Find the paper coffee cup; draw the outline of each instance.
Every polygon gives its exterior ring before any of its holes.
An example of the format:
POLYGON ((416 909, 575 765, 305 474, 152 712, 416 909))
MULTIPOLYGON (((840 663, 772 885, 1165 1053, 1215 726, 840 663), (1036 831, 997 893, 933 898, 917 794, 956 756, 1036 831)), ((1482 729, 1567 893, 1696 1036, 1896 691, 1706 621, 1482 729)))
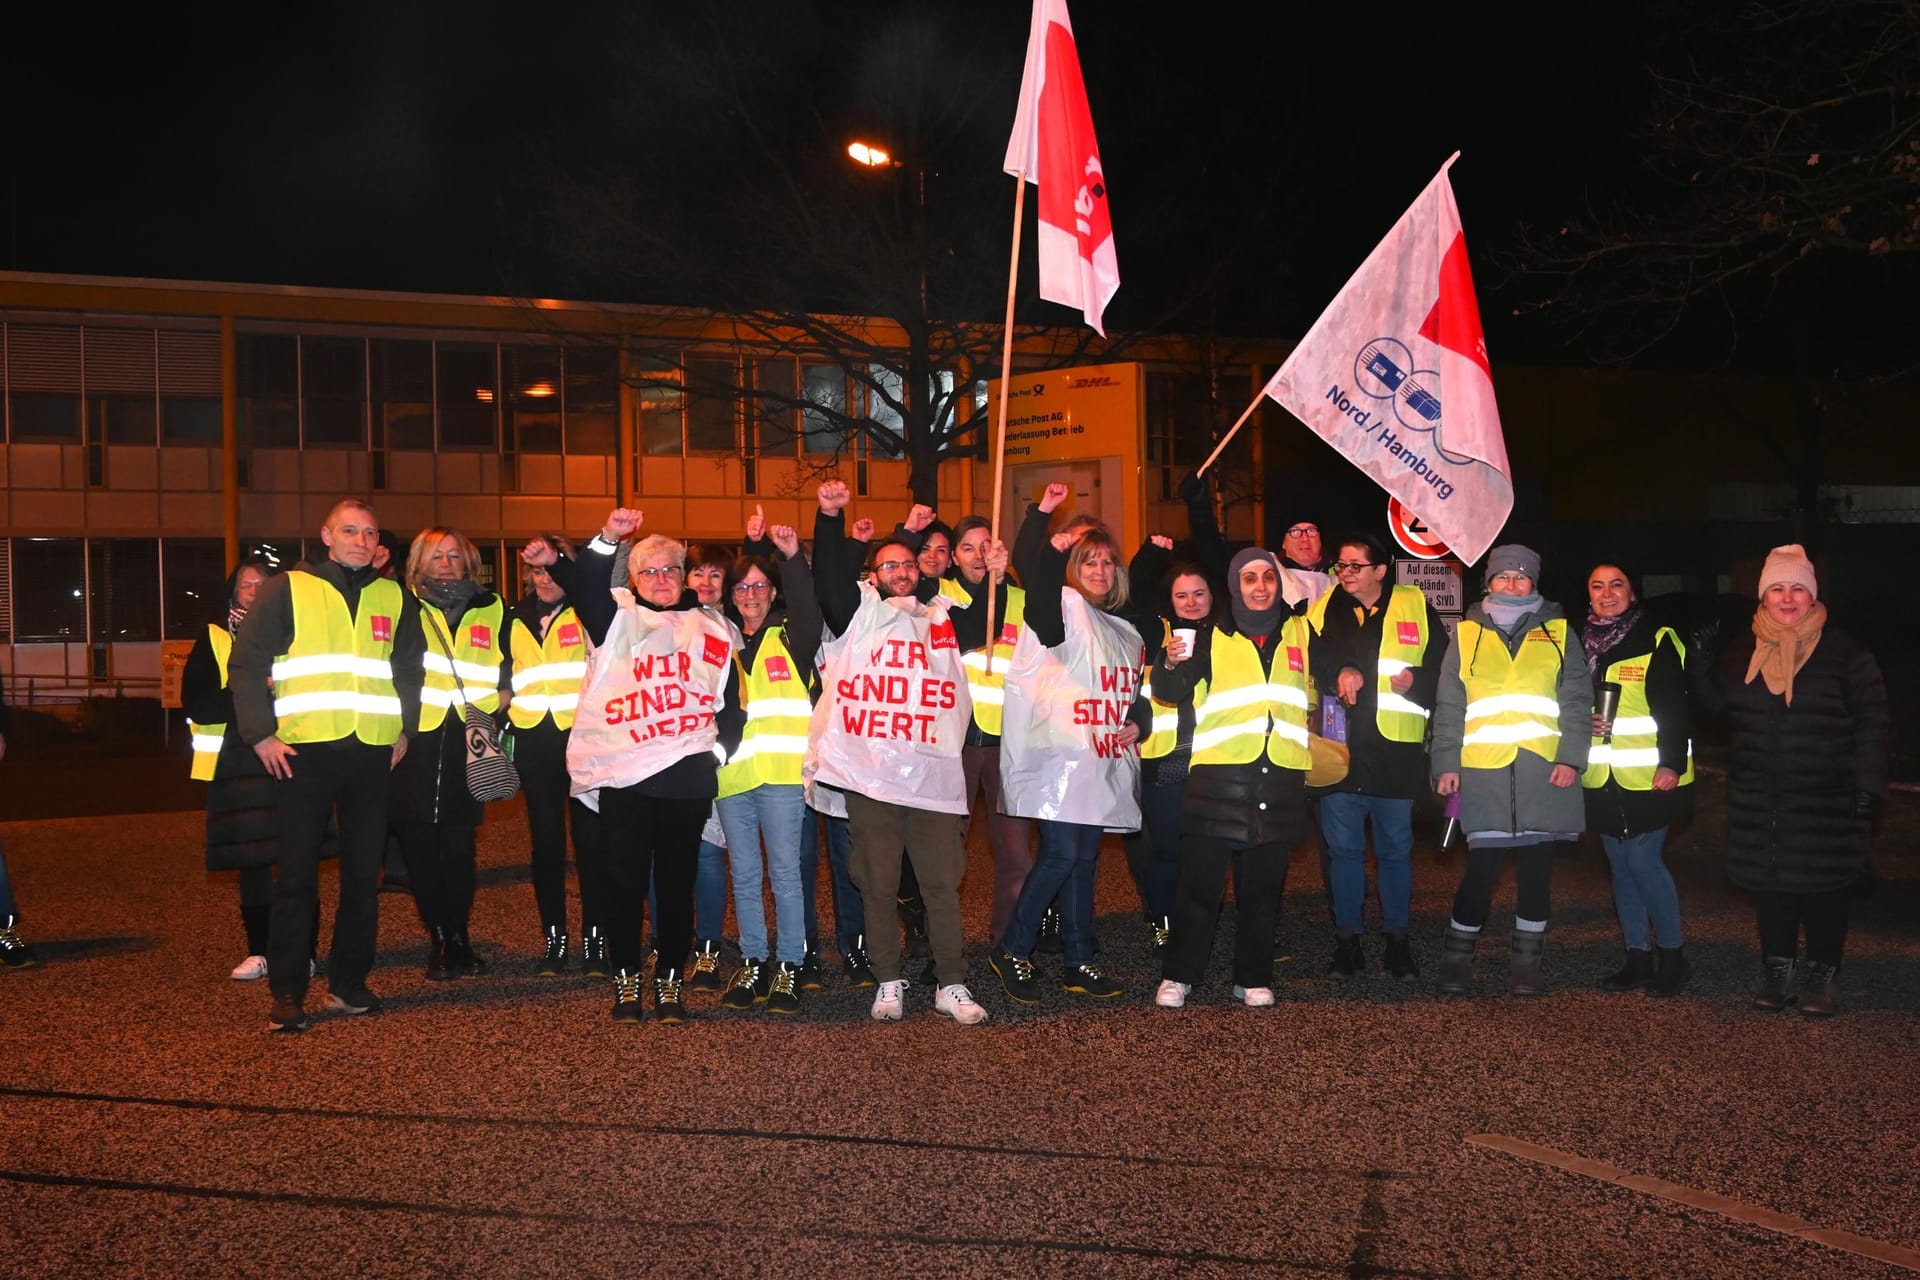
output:
POLYGON ((1171 635, 1183 645, 1185 654, 1190 657, 1193 653, 1197 638, 1197 628, 1174 628, 1171 635))

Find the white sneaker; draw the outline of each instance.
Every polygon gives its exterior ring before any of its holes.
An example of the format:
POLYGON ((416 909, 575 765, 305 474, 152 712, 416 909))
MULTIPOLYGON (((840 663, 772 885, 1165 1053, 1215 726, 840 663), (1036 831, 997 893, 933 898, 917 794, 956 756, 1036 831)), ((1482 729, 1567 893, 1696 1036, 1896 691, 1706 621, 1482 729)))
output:
POLYGON ((940 988, 935 992, 934 1005, 937 1011, 948 1015, 961 1025, 974 1025, 984 1021, 989 1017, 988 1011, 974 1000, 967 986, 960 984, 951 984, 940 988))
POLYGON ((232 980, 242 982, 261 980, 268 976, 268 964, 266 956, 255 954, 248 956, 232 970, 230 976, 232 980))
POLYGON ((1233 996, 1248 1007, 1267 1007, 1275 1004, 1275 996, 1273 990, 1267 987, 1245 988, 1236 985, 1232 989, 1233 996))
POLYGON ((1160 983, 1155 996, 1155 1005, 1165 1008, 1182 1008, 1191 992, 1191 985, 1168 979, 1160 983))
POLYGON ((870 1011, 875 1020, 901 1020, 904 1015, 904 998, 908 983, 904 978, 880 983, 870 1011))

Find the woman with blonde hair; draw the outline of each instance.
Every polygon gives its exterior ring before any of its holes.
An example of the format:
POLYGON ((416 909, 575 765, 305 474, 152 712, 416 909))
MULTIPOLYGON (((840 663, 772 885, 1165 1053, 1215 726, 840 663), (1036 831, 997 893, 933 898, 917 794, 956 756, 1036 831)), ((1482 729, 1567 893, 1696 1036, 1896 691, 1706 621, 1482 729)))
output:
POLYGON ((434 981, 484 973, 488 967, 473 951, 468 930, 475 889, 475 833, 485 811, 467 788, 465 710, 469 704, 493 718, 506 703, 511 680, 504 602, 477 580, 482 557, 470 539, 456 529, 432 526, 414 537, 403 580, 417 601, 426 638, 419 730, 394 774, 390 818, 398 833, 416 906, 430 937, 425 976, 434 981))

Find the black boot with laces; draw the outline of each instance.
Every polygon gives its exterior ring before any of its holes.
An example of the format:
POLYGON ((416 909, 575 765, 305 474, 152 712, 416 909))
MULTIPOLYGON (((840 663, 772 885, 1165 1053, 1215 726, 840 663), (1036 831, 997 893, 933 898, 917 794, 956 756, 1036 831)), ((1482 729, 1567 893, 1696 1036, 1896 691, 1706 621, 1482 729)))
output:
POLYGON ((551 977, 563 975, 566 968, 568 940, 566 933, 556 926, 547 926, 544 934, 545 950, 535 969, 536 976, 551 977))

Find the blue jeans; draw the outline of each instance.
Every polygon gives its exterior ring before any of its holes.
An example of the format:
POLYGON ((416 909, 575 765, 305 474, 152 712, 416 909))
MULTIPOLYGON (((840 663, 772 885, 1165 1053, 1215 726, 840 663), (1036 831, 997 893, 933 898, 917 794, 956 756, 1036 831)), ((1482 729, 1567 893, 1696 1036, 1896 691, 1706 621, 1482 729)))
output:
POLYGON ((1038 856, 1021 889, 1002 946, 1015 957, 1030 958, 1037 943, 1040 924, 1048 906, 1058 897, 1065 964, 1072 967, 1093 962, 1092 907, 1097 860, 1103 829, 1095 826, 1040 820, 1038 856))
POLYGON ((1412 801, 1347 792, 1324 794, 1319 801, 1320 825, 1330 864, 1335 930, 1343 936, 1361 933, 1366 884, 1366 823, 1372 822, 1383 933, 1403 936, 1410 927, 1412 828, 1412 801))
POLYGON ((749 959, 772 959, 796 965, 803 959, 807 937, 801 875, 801 836, 805 806, 802 786, 795 784, 763 784, 747 792, 721 799, 716 803, 728 843, 728 859, 732 873, 735 914, 742 954, 749 959), (763 840, 767 878, 774 896, 777 952, 769 953, 761 878, 763 840))
POLYGON ((10 926, 15 922, 17 910, 6 865, 4 852, 0 850, 0 926, 10 926))
POLYGON ((806 937, 811 945, 817 946, 819 935, 817 904, 817 886, 820 857, 819 814, 810 807, 804 807, 800 841, 800 870, 803 896, 806 937))
MULTIPOLYGON (((724 925, 727 878, 727 850, 703 840, 699 843, 695 882, 695 926, 693 936, 697 942, 719 942, 724 925)), ((647 905, 648 917, 656 934, 658 930, 658 910, 657 895, 650 879, 647 905)))
POLYGON ((861 892, 852 880, 850 869, 852 842, 847 819, 820 814, 810 809, 809 814, 826 825, 831 897, 836 927, 836 942, 843 960, 865 934, 865 910, 861 892))
POLYGON ((1601 840, 1611 867, 1615 902, 1625 944, 1629 950, 1650 950, 1656 935, 1661 946, 1678 947, 1684 944, 1676 885, 1662 858, 1667 829, 1662 828, 1626 838, 1603 834, 1601 840))

